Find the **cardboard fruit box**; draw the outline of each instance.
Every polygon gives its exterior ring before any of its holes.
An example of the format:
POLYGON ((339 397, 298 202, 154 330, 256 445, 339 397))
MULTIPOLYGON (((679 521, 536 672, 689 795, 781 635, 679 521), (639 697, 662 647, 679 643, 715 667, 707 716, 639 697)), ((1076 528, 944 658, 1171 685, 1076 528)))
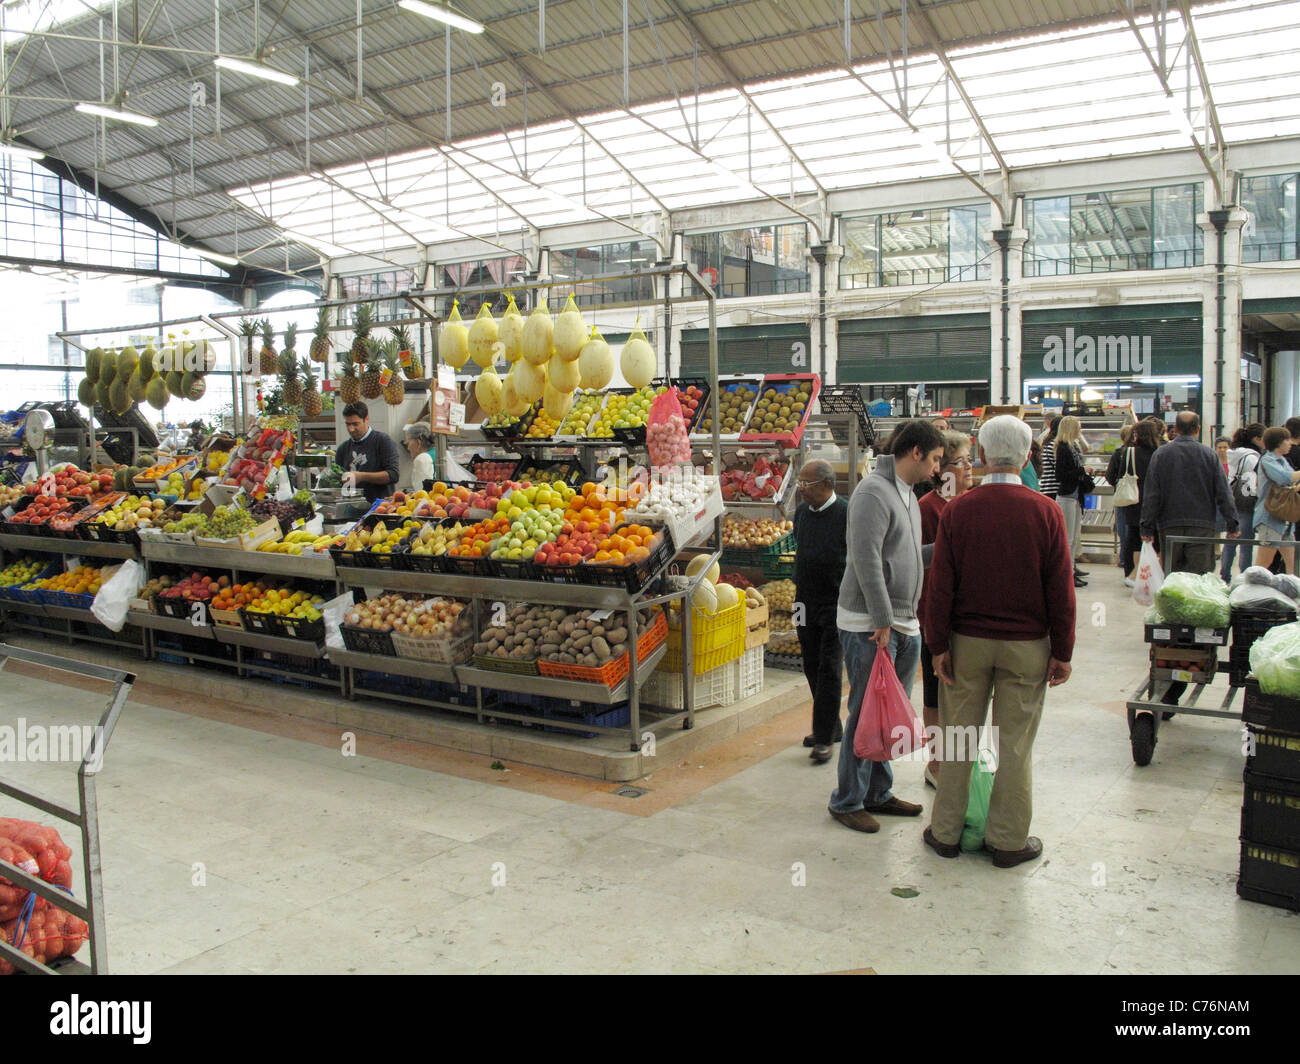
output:
POLYGON ((218 539, 207 537, 195 536, 194 541, 197 546, 203 546, 248 551, 253 551, 265 543, 279 540, 282 536, 278 519, 270 517, 250 530, 228 539, 218 539))

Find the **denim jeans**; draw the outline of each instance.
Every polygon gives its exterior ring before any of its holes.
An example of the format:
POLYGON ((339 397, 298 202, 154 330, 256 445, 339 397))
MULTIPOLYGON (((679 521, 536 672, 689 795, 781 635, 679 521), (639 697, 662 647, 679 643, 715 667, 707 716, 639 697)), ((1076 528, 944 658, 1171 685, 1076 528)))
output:
MULTIPOLYGON (((872 762, 859 759, 853 752, 853 739, 877 649, 869 632, 850 632, 841 630, 840 638, 850 679, 849 712, 840 749, 837 786, 830 799, 829 808, 835 812, 849 813, 887 802, 892 796, 892 772, 889 762, 872 762)), ((893 657, 895 671, 904 689, 910 696, 919 661, 921 641, 920 636, 906 636, 892 629, 889 649, 893 657)))
MULTIPOLYGON (((1243 572, 1252 564, 1253 547, 1249 544, 1240 544, 1235 540, 1226 538, 1220 560, 1220 575, 1225 581, 1231 578, 1234 559, 1240 555, 1239 569, 1243 572)), ((1253 510, 1238 510, 1239 529, 1241 538, 1253 538, 1253 510)))

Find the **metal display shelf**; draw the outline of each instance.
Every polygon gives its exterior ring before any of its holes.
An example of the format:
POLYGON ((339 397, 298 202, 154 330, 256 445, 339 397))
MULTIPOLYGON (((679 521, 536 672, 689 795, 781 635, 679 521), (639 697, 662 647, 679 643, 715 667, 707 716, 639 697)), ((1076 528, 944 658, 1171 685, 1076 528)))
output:
POLYGON ((553 605, 564 605, 582 608, 629 609, 640 599, 619 588, 563 584, 451 574, 438 574, 369 569, 340 566, 336 569, 339 582, 348 587, 381 587, 388 590, 427 593, 457 597, 553 605))
POLYGON ((293 555, 270 552, 237 550, 145 539, 142 543, 142 552, 146 560, 191 566, 205 567, 252 573, 331 581, 335 579, 334 560, 328 555, 293 555))
POLYGON ((140 557, 134 545, 128 544, 110 543, 82 540, 76 540, 39 536, 29 536, 0 532, 0 549, 12 551, 30 551, 105 558, 132 559, 140 557))
POLYGON ((456 667, 448 664, 420 661, 413 659, 393 656, 365 654, 331 647, 326 652, 331 662, 347 668, 399 675, 438 682, 451 683, 466 682, 458 679, 456 667))
POLYGON ((128 614, 128 623, 154 631, 159 631, 177 635, 183 635, 201 639, 214 639, 213 626, 209 624, 196 626, 188 618, 179 618, 132 610, 128 614))
POLYGON ((320 658, 324 656, 324 645, 312 641, 273 636, 260 633, 246 631, 228 626, 215 626, 211 629, 217 642, 246 648, 307 658, 320 658))

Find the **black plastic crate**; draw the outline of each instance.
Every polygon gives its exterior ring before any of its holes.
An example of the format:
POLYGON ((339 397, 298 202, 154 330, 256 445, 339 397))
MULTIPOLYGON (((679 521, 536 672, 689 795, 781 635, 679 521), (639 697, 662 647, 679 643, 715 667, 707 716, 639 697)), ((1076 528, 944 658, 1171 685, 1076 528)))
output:
POLYGON ((530 581, 536 579, 535 572, 536 567, 530 557, 518 559, 490 559, 493 572, 492 575, 498 578, 530 581))
MULTIPOLYGON (((877 438, 861 392, 861 385, 827 385, 822 388, 818 397, 821 411, 825 414, 852 414, 856 417, 863 447, 870 444, 877 438)), ((833 438, 840 447, 847 447, 849 440, 840 428, 836 427, 832 429, 833 438)))
MULTIPOLYGON (((159 594, 152 597, 154 612, 160 615, 180 619, 189 619, 192 614, 192 608, 196 601, 200 602, 205 608, 205 613, 210 604, 210 600, 188 600, 182 597, 174 598, 165 598, 159 594)), ((212 623, 209 615, 207 623, 212 623)))
POLYGON ((567 565, 544 565, 533 563, 533 579, 541 582, 576 585, 583 583, 581 571, 583 567, 581 564, 567 565))
MULTIPOLYGON (((674 552, 669 531, 665 528, 659 530, 658 543, 644 562, 622 565, 611 565, 588 562, 581 564, 578 569, 584 583, 593 586, 614 587, 624 589, 630 594, 637 594, 650 583, 651 579, 673 558, 674 552)), ((627 525, 623 524, 614 529, 612 534, 616 534, 627 525)))
POLYGON ((1230 671, 1230 684, 1241 687, 1250 671, 1249 652, 1253 643, 1273 627, 1296 621, 1296 611, 1280 611, 1233 608, 1231 625, 1232 641, 1229 657, 1230 671))
POLYGON ((539 400, 517 420, 503 426, 488 426, 482 423, 481 430, 485 438, 500 440, 509 440, 524 436, 541 404, 539 400))
POLYGON ((1168 622, 1162 622, 1158 624, 1144 624, 1144 641, 1170 645, 1193 646, 1227 646, 1230 628, 1199 629, 1193 626, 1168 622))
POLYGON ((1241 838, 1256 843, 1262 843, 1300 852, 1300 781, 1282 781, 1255 775, 1248 770, 1244 775, 1241 838))
POLYGON ((1300 852, 1268 844, 1242 840, 1239 876, 1237 890, 1239 896, 1248 900, 1296 911, 1300 911, 1300 852))
POLYGON ((436 557, 441 567, 441 571, 449 574, 488 577, 494 576, 495 571, 495 561, 486 555, 477 557, 445 554, 436 557))
POLYGON ((344 624, 339 627, 346 649, 356 653, 397 657, 393 644, 391 632, 363 628, 344 624))
POLYGON ((1246 772, 1284 782, 1300 782, 1300 734, 1274 729, 1261 728, 1247 723, 1251 741, 1251 752, 1247 755, 1246 772))
POLYGON ((1246 723, 1273 730, 1295 733, 1300 733, 1300 699, 1262 693, 1255 678, 1245 680, 1242 718, 1246 723))

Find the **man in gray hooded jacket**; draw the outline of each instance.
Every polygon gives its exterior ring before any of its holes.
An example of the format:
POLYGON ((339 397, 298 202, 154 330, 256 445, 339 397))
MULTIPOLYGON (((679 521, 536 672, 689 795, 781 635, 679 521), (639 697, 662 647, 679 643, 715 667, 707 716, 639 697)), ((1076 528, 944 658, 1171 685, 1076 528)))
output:
POLYGON ((872 474, 859 483, 849 502, 847 532, 847 561, 838 602, 837 621, 850 680, 849 713, 840 750, 837 785, 828 808, 833 818, 855 831, 876 832, 880 827, 873 814, 916 816, 921 812, 921 805, 905 802, 892 795, 892 771, 888 762, 864 761, 855 756, 853 738, 876 653, 887 648, 902 686, 910 694, 919 661, 921 638, 917 612, 925 570, 933 546, 922 547, 919 507, 912 487, 936 476, 944 450, 942 434, 929 421, 915 420, 900 424, 892 438, 892 454, 878 457, 872 474))

